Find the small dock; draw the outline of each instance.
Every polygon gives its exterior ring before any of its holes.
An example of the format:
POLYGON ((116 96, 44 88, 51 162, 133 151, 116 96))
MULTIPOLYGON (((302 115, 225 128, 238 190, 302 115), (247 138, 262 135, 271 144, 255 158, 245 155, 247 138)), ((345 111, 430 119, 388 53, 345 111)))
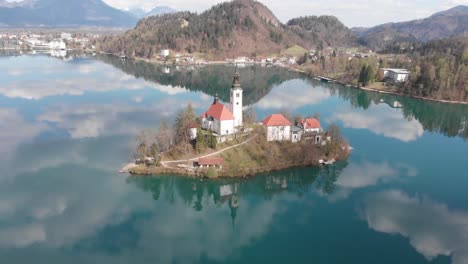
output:
POLYGON ((337 161, 334 159, 330 159, 332 160, 319 160, 319 164, 322 165, 331 165, 335 163, 337 161))
POLYGON ((318 79, 323 82, 333 82, 334 80, 333 79, 321 76, 317 76, 318 79))

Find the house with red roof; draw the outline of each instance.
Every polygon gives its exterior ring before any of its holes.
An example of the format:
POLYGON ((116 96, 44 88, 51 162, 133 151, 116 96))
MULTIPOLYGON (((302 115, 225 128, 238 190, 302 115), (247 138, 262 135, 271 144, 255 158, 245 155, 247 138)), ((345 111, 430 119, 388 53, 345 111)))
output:
POLYGON ((272 114, 266 118, 262 121, 263 125, 267 128, 267 141, 290 141, 291 139, 291 129, 292 125, 290 121, 285 117, 281 114, 272 114))
POLYGON ((300 126, 303 130, 305 132, 313 132, 318 133, 322 130, 320 122, 317 118, 306 118, 298 121, 298 126, 300 126))
POLYGON ((307 141, 312 141, 316 144, 320 144, 322 142, 322 138, 323 130, 321 126, 320 121, 316 118, 306 118, 298 121, 296 126, 293 126, 292 131, 292 142, 307 141))
POLYGON ((233 115, 226 106, 220 103, 217 94, 212 104, 208 110, 201 116, 202 120, 202 129, 213 131, 217 136, 222 136, 234 134, 234 121, 235 119, 233 115))
POLYGON ((202 168, 208 168, 213 167, 221 170, 224 164, 224 159, 222 158, 201 158, 197 160, 199 161, 195 164, 202 168))

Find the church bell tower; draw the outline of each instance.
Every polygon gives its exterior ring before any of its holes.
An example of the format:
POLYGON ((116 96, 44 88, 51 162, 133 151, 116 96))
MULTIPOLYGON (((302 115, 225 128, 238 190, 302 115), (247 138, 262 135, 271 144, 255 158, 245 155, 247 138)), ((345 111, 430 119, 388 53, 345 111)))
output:
POLYGON ((234 117, 234 127, 238 127, 243 125, 243 89, 241 88, 238 71, 236 66, 236 71, 234 75, 233 84, 231 89, 230 100, 230 110, 232 113, 234 117))

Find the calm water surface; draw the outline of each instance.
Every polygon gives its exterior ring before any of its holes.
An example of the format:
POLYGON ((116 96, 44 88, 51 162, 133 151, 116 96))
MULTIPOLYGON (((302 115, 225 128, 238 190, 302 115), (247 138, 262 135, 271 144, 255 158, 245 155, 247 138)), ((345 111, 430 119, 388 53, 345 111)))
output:
POLYGON ((300 168, 262 175, 252 179, 213 181, 175 177, 133 178, 115 172, 129 159, 133 136, 141 129, 156 127, 162 118, 172 119, 177 112, 191 102, 198 113, 205 112, 216 92, 227 102, 233 67, 162 67, 105 57, 71 57, 59 59, 41 55, 29 56, 0 56, 0 263, 306 263, 468 263, 468 106, 449 105, 375 94, 317 82, 283 69, 254 67, 243 68, 240 72, 247 103, 255 108, 259 119, 281 110, 304 115, 319 113, 324 126, 337 123, 354 148, 349 160, 324 168, 300 168), (396 99, 404 107, 392 108, 396 99))

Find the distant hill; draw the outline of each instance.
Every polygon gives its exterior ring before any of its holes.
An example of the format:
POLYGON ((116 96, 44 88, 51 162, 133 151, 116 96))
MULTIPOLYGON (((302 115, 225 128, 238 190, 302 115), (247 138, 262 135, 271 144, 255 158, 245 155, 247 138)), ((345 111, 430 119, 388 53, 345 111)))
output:
POLYGON ((152 11, 147 12, 145 16, 153 16, 157 15, 168 14, 177 12, 176 10, 170 7, 166 6, 156 6, 156 7, 151 10, 152 11))
POLYGON ((315 45, 338 47, 342 47, 353 46, 357 44, 357 38, 354 33, 335 17, 333 16, 310 16, 306 17, 302 17, 293 19, 287 22, 287 26, 302 37, 306 41, 315 45))
POLYGON ((107 37, 97 45, 101 50, 113 53, 119 53, 124 52, 129 56, 143 57, 150 58, 161 49, 170 49, 183 52, 208 54, 215 58, 221 58, 241 56, 266 56, 279 53, 293 47, 298 47, 306 51, 312 48, 329 46, 336 47, 354 46, 357 42, 355 35, 336 18, 331 16, 311 17, 304 17, 291 20, 287 25, 282 24, 270 10, 261 3, 251 0, 236 0, 216 5, 201 14, 182 12, 145 18, 140 21, 135 29, 127 32, 123 35, 115 37, 107 37))
POLYGON ((17 3, 8 3, 4 0, 0 2, 0 24, 4 26, 17 27, 65 27, 88 26, 130 27, 136 25, 137 19, 125 12, 114 8, 106 4, 101 0, 28 0, 17 3))
POLYGON ((139 19, 151 16, 167 14, 169 14, 177 12, 177 10, 167 6, 157 6, 148 12, 140 8, 130 9, 128 12, 132 14, 134 16, 139 19))
POLYGON ((151 58, 159 49, 167 48, 178 51, 191 52, 200 52, 211 55, 215 58, 221 58, 237 56, 268 55, 273 54, 297 44, 308 49, 312 46, 297 34, 281 23, 269 9, 261 3, 250 0, 237 0, 219 4, 200 14, 185 12, 149 17, 141 20, 134 30, 128 31, 124 35, 116 37, 108 37, 101 42, 99 46, 101 50, 114 53, 125 52, 128 56, 146 57, 151 58))
POLYGON ((361 44, 380 49, 387 45, 392 45, 401 42, 418 41, 425 42, 433 40, 443 39, 455 36, 461 36, 468 35, 468 6, 461 5, 448 10, 437 13, 427 18, 413 21, 396 23, 389 23, 366 29, 361 28, 353 29, 356 34, 360 36, 359 40, 361 44))

